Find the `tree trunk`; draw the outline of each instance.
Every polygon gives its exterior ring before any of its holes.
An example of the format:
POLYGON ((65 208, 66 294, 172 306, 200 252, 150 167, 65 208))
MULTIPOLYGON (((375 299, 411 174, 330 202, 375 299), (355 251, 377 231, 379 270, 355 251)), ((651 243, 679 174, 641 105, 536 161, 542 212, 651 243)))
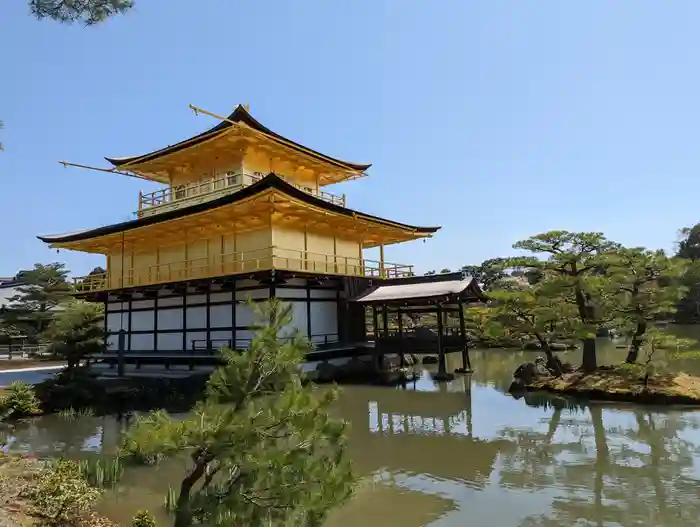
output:
POLYGON ((642 338, 646 331, 647 327, 646 321, 638 322, 635 332, 633 335, 631 343, 629 347, 628 352, 626 359, 626 363, 632 364, 636 363, 643 340, 642 338))
MULTIPOLYGON (((590 372, 595 371, 597 367, 596 342, 594 338, 586 338, 582 340, 583 349, 582 358, 582 367, 585 372, 590 372)), ((591 309, 586 300, 585 296, 577 277, 577 281, 574 290, 576 303, 581 320, 585 324, 591 323, 592 319, 591 309)))
POLYGON ((190 527, 192 524, 192 512, 190 508, 190 493, 195 483, 204 476, 206 469, 206 462, 200 461, 195 461, 195 466, 188 476, 185 477, 182 481, 176 507, 174 523, 174 527, 190 527))
POLYGON ((594 338, 588 338, 586 339, 582 339, 583 348, 582 357, 582 367, 585 372, 592 372, 596 370, 597 368, 596 342, 594 338))
POLYGON ((561 364, 558 358, 555 356, 550 347, 548 340, 538 333, 535 333, 535 336, 539 342, 542 350, 545 354, 547 361, 546 366, 550 371, 554 371, 557 377, 562 376, 562 371, 561 364))

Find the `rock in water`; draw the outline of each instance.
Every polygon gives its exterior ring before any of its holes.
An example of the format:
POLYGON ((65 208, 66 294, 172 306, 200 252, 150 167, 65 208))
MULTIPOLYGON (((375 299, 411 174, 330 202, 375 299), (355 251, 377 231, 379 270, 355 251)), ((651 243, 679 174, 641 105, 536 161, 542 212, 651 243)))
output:
POLYGON ((515 392, 523 390, 527 385, 540 378, 545 377, 550 377, 554 374, 547 368, 546 359, 542 357, 537 357, 534 362, 527 362, 522 364, 514 371, 512 384, 509 389, 509 392, 515 392))

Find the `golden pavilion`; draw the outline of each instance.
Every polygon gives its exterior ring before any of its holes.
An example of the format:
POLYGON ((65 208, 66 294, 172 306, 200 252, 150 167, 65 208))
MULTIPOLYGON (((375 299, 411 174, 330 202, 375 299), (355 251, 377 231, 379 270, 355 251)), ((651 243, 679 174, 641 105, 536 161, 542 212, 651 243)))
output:
POLYGON ((364 339, 364 306, 354 310, 349 300, 376 284, 413 275, 413 266, 384 262, 384 246, 431 236, 440 227, 419 227, 381 218, 350 208, 345 197, 325 191, 326 186, 365 176, 370 165, 347 162, 312 150, 280 135, 257 121, 244 106, 239 106, 226 118, 192 107, 197 111, 219 118, 219 125, 167 148, 132 157, 106 158, 113 168, 100 170, 164 184, 162 189, 139 194, 134 220, 67 234, 39 236, 52 247, 105 255, 105 273, 75 278, 77 294, 88 300, 106 303, 106 340, 108 349, 116 350, 119 334, 125 335, 124 351, 155 354, 245 345, 252 336, 253 312, 245 300, 261 301, 275 296, 292 304, 295 325, 315 343, 346 342, 364 339), (379 261, 364 259, 363 250, 379 247, 379 261))

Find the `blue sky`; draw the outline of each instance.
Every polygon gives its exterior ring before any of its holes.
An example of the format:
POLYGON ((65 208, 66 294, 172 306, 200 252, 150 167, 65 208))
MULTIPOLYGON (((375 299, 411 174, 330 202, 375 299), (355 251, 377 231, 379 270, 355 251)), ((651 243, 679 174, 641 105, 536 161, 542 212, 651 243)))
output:
POLYGON ((135 11, 92 29, 33 20, 23 0, 0 6, 0 47, 3 51, 3 80, 0 84, 0 116, 6 123, 0 136, 7 150, 0 155, 2 248, 0 252, 0 277, 40 262, 65 261, 73 272, 82 275, 101 262, 99 257, 49 249, 34 237, 129 220, 144 182, 119 176, 61 167, 57 159, 103 166, 102 157, 144 153, 193 135, 216 122, 187 109, 189 102, 223 115, 239 103, 250 103, 252 114, 272 129, 331 156, 374 164, 370 178, 336 186, 334 191, 347 193, 350 207, 407 223, 444 226, 434 239, 386 248, 387 260, 415 264, 419 270, 459 266, 510 253, 514 241, 551 229, 601 231, 622 244, 672 248, 679 228, 700 221, 700 70, 698 66, 700 3, 644 1, 448 0, 210 0, 204 1, 138 0, 135 11))

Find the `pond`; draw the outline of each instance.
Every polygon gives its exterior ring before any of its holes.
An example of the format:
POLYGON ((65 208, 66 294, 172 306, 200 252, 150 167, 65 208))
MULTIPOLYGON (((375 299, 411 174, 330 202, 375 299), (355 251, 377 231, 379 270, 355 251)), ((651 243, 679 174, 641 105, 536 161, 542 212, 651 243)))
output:
MULTIPOLYGON (((535 353, 498 350, 476 350, 471 353, 475 374, 446 383, 433 382, 428 368, 420 367, 421 379, 403 388, 345 386, 335 411, 351 422, 350 449, 356 470, 364 481, 353 500, 330 515, 328 527, 346 527, 374 525, 410 527, 487 527, 572 526, 696 526, 700 515, 700 413, 689 409, 575 403, 566 399, 536 394, 517 400, 506 394, 515 366, 534 357, 535 353)), ((17 427, 11 433, 9 448, 48 455, 87 456, 116 449, 123 424, 112 418, 85 417, 69 423, 53 415, 17 427)), ((161 513, 167 488, 178 484, 182 468, 174 463, 155 468, 140 467, 127 470, 119 488, 106 494, 100 511, 126 525, 136 510, 143 507, 161 513)), ((607 342, 598 353, 601 364, 622 360, 625 352, 607 342)), ((700 374, 700 362, 683 363, 684 370, 700 374)), ((578 363, 580 352, 561 354, 567 360, 578 363)), ((450 356, 451 369, 459 366, 458 356, 450 356)))
POLYGON ((30 384, 37 384, 48 379, 61 370, 63 366, 59 366, 51 368, 45 368, 36 370, 14 371, 0 371, 0 388, 8 386, 12 383, 18 381, 30 384))

